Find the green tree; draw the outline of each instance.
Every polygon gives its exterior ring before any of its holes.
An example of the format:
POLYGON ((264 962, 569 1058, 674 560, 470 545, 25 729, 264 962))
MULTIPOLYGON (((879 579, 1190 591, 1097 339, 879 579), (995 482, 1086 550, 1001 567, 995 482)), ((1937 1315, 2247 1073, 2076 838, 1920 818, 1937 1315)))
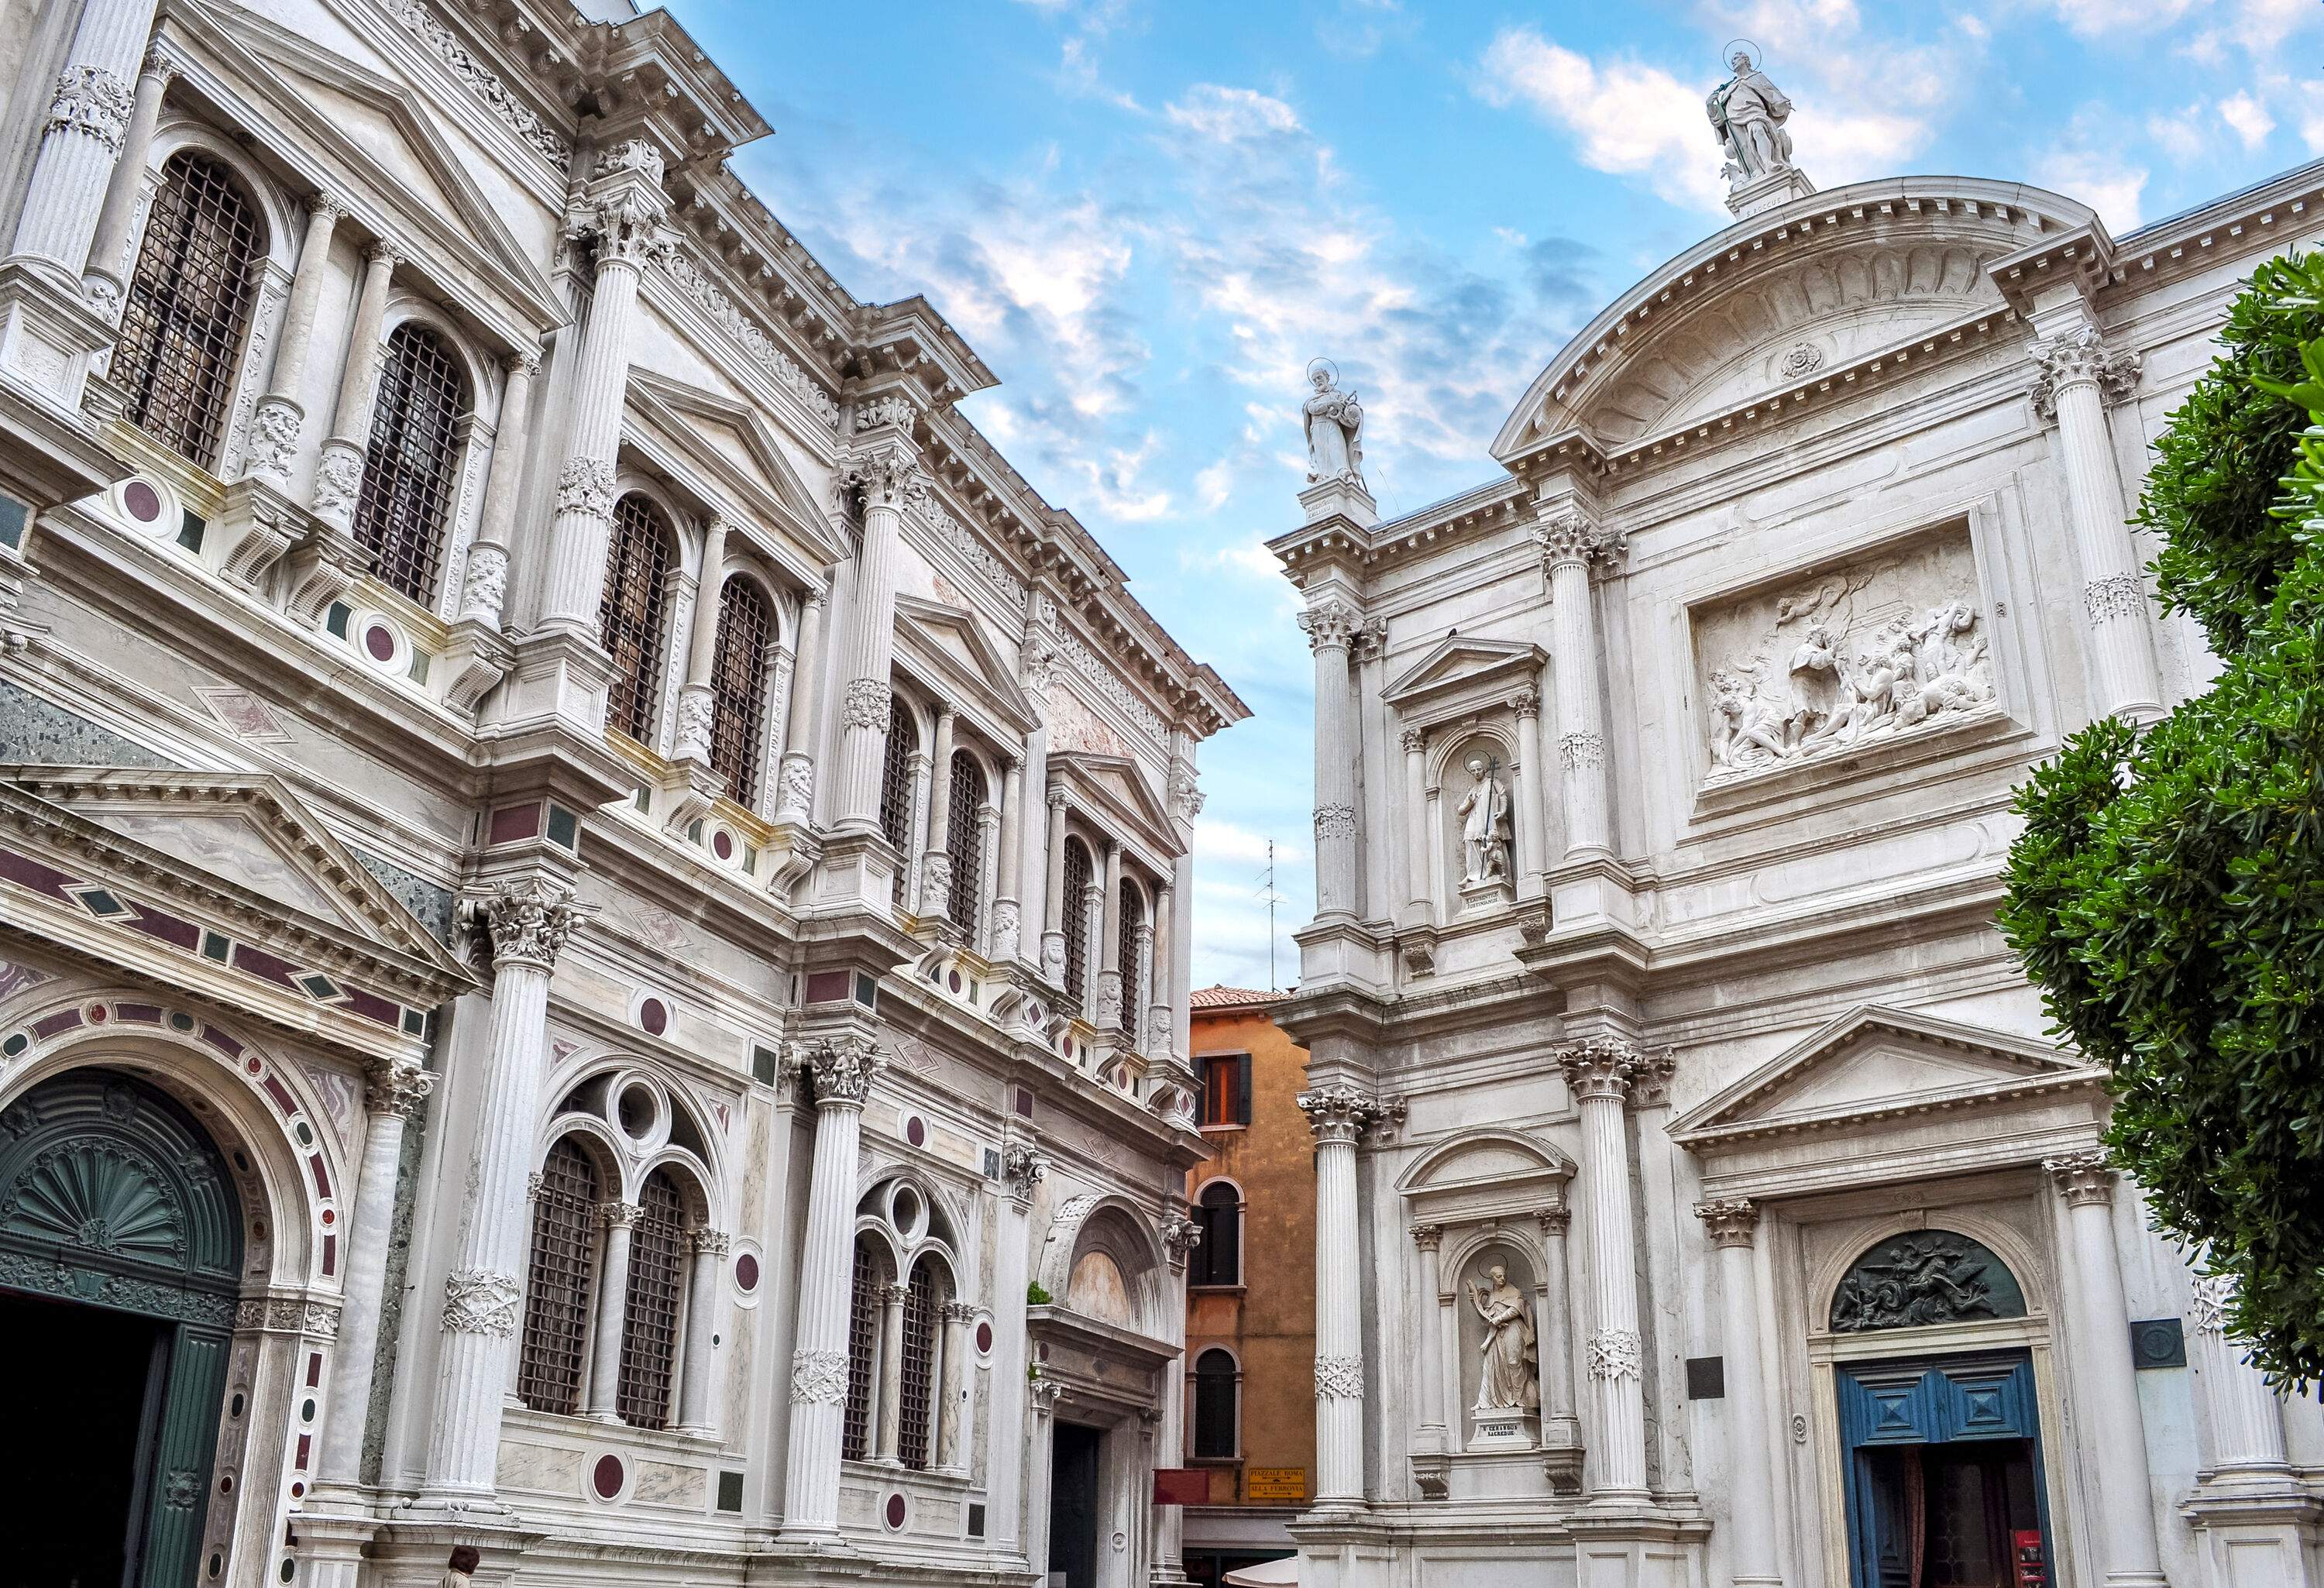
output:
POLYGON ((2230 1325, 2272 1377, 2302 1385, 2324 1380, 2324 255, 2272 261, 2232 306, 2220 357, 2169 421, 2136 519, 2165 541, 2153 568, 2165 610, 2185 610, 2203 625, 2224 668, 2211 688, 2143 733, 2108 718, 2082 730, 2018 791, 2025 826, 2009 855, 2000 925, 2061 1029, 2112 1072, 2116 1107, 2106 1141, 2116 1164, 2137 1177, 2163 1233, 2204 1251, 2207 1266, 2238 1281, 2230 1325))

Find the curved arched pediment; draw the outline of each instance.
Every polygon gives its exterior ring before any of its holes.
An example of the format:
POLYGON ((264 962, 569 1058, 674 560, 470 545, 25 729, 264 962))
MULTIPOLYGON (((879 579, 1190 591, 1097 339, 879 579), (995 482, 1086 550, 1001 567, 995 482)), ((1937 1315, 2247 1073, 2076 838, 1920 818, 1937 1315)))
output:
POLYGON ((1903 178, 1868 182, 1802 198, 1719 233, 1647 275, 1566 345, 1528 390, 1492 445, 1495 457, 1508 464, 1546 439, 1576 430, 1610 450, 1746 406, 1757 399, 1897 348, 2006 304, 1985 270, 1991 262, 2064 229, 2096 225, 2092 212, 2074 200, 2022 185, 1955 178, 1903 178))
POLYGON ((1476 1218, 1521 1218, 1541 1209, 1563 1206, 1565 1184, 1575 1170, 1572 1161, 1553 1146, 1526 1132, 1484 1128, 1462 1133, 1431 1148, 1407 1168, 1397 1186, 1415 1219, 1431 1222, 1462 1222, 1476 1218))

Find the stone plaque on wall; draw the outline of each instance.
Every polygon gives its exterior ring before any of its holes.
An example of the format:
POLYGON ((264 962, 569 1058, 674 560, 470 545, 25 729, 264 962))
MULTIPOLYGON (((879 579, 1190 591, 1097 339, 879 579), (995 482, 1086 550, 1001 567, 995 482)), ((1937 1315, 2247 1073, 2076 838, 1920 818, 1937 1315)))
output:
POLYGON ((1698 682, 1707 710, 1709 783, 1716 784, 1824 757, 1879 754, 1885 745, 1999 714, 1988 630, 1967 524, 1956 523, 1904 543, 1698 608, 1692 614, 1698 682))

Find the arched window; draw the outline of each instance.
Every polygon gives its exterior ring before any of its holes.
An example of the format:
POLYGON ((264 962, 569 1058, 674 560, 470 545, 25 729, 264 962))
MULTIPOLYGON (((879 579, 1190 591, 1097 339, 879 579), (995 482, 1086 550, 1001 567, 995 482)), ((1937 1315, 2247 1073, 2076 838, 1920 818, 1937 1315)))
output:
POLYGON ((877 1342, 881 1304, 882 1266, 870 1242, 859 1239, 855 1250, 852 1281, 847 1394, 844 1416, 843 1457, 851 1460, 863 1460, 869 1454, 873 1400, 877 1383, 877 1342))
POLYGON ((518 1387, 520 1398, 533 1410, 569 1415, 578 1411, 595 1262, 595 1209, 599 1198, 599 1179, 586 1152, 568 1136, 551 1146, 543 1165, 539 1193, 535 1196, 518 1387))
MULTIPOLYGON (((1142 892, 1125 878, 1121 884, 1117 948, 1121 979, 1121 1022, 1124 1031, 1134 1034, 1141 1030, 1141 1009, 1144 991, 1136 942, 1144 920, 1144 901, 1142 892)), ((1134 1039, 1129 1045, 1134 1050, 1144 1046, 1134 1039)))
POLYGON ((1240 1239, 1242 1217, 1240 1195, 1232 1184, 1216 1179, 1203 1188, 1193 1214, 1202 1237, 1189 1257, 1189 1284, 1199 1286, 1230 1286, 1240 1283, 1240 1239))
POLYGON ((620 499, 613 514, 599 619, 603 643, 615 663, 607 697, 606 725, 641 742, 650 743, 662 657, 665 596, 673 545, 671 531, 659 509, 646 497, 633 493, 620 499))
POLYGON ((906 1467, 918 1471, 928 1466, 936 1324, 943 1298, 936 1262, 925 1257, 914 1266, 903 1305, 902 1342, 898 1383, 899 1418, 899 1457, 906 1467))
POLYGON ((739 577, 727 579, 719 598, 712 682, 715 702, 710 758, 712 769, 724 778, 730 798, 745 806, 753 803, 757 791, 761 743, 763 729, 771 620, 768 600, 752 581, 739 577))
POLYGON ((659 1170, 648 1177, 640 1193, 641 1214, 632 1232, 624 1310, 617 1410, 623 1422, 659 1430, 668 1426, 676 1349, 683 1240, 683 1200, 669 1174, 659 1170))
POLYGON ((255 261, 260 250, 258 217, 224 162, 196 152, 173 155, 161 170, 124 307, 121 333, 111 365, 112 380, 127 392, 125 417, 156 440, 206 468, 215 466, 236 360, 247 328, 255 261))
POLYGON ((918 744, 916 721, 904 700, 890 694, 890 720, 882 771, 879 813, 881 832, 899 852, 898 888, 900 891, 904 867, 910 861, 913 795, 910 760, 918 744))
POLYGON ((1229 1352, 1214 1347, 1202 1352, 1195 1360, 1192 1455, 1198 1458, 1232 1458, 1239 1453, 1238 1403, 1238 1369, 1229 1352))
POLYGON ((440 336, 424 326, 407 322, 387 338, 355 524, 355 539, 375 556, 374 572, 381 581, 423 605, 432 599, 438 574, 445 522, 457 466, 457 422, 467 403, 466 384, 450 348, 440 336))
POLYGON ((982 854, 981 814, 988 792, 985 776, 974 757, 965 751, 955 751, 949 771, 950 788, 945 849, 950 862, 951 887, 947 913, 952 922, 964 934, 973 936, 982 884, 982 854))
POLYGON ((1065 959, 1065 983, 1071 1006, 1079 1012, 1086 1008, 1087 990, 1086 969, 1088 941, 1087 909, 1084 896, 1091 879, 1093 863, 1087 847, 1076 837, 1067 837, 1064 847, 1061 921, 1065 959))

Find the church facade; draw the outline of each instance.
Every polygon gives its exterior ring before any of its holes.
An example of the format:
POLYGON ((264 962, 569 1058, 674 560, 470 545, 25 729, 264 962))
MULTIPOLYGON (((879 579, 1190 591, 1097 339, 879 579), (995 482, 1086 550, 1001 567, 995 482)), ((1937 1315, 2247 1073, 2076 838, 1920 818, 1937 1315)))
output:
POLYGON ((2058 1042, 1995 926, 2015 785, 2071 730, 2106 713, 2144 721, 2204 686, 2215 665, 2190 622, 2161 616, 2140 577, 2154 549, 2128 529, 2151 438, 2210 360, 2227 303, 2256 262, 2323 235, 2324 166, 2309 166, 2118 238, 2078 198, 2003 180, 1908 176, 1818 192, 1792 159, 1787 101, 1745 53, 1711 105, 1736 221, 1640 280, 1556 354, 1493 441, 1494 478, 1411 516, 1379 522, 1360 475, 1360 403, 1317 368, 1303 523, 1271 543, 1300 593, 1315 667, 1318 915, 1301 931, 1302 981, 1277 1019, 1311 1053, 1305 1104, 1317 1140, 1317 1502, 1298 1525, 1304 1583, 1328 1588, 2294 1588, 2318 1581, 2324 1422, 2313 1399, 2276 1397, 2221 1331, 2218 1287, 2146 1229, 2137 1188, 2104 1167, 2102 1073, 2058 1042))
POLYGON ((1189 1168, 1203 1157, 1185 1016, 1196 746, 1246 709, 1147 614, 1090 532, 1030 486, 956 406, 994 376, 927 301, 864 302, 832 278, 726 163, 769 126, 671 17, 608 2, 49 0, 11 12, 12 78, 0 92, 0 1341, 27 1384, 0 1474, 17 1528, 10 1564, 23 1581, 169 1584, 1041 1583, 1110 1588, 1178 1577, 1176 1513, 1151 1506, 1151 1469, 1177 1461, 1189 1168))

